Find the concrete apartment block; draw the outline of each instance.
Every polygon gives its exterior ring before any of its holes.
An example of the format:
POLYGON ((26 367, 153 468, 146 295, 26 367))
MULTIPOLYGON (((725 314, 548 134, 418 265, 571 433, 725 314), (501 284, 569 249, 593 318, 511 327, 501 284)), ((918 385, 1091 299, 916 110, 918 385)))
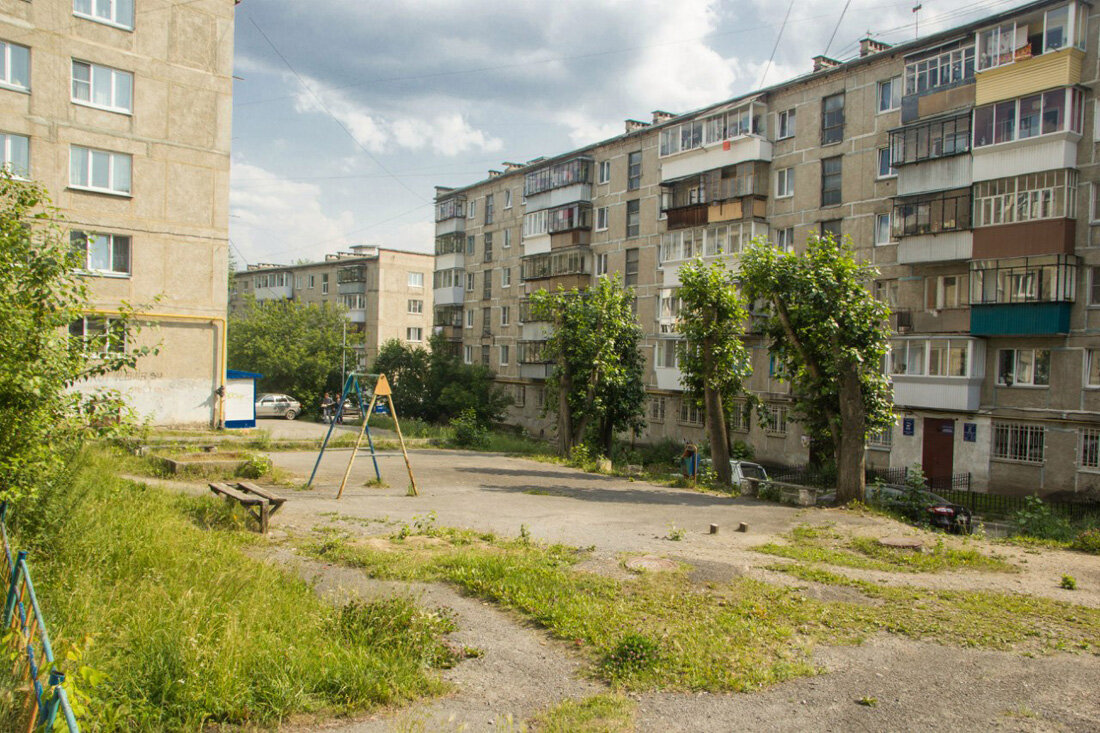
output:
MULTIPOLYGON (((802 249, 809 234, 829 231, 850 237, 860 257, 879 268, 873 294, 891 304, 892 353, 884 367, 892 377, 898 422, 893 428, 868 436, 868 464, 881 467, 921 465, 937 486, 966 483, 977 489, 1011 493, 1100 492, 1100 188, 1094 150, 1099 128, 1094 92, 1100 17, 1088 3, 1042 0, 899 46, 863 39, 860 56, 844 62, 816 57, 812 73, 683 115, 655 111, 650 122, 627 120, 624 135, 576 150, 505 167, 465 187, 437 187, 435 323, 467 361, 487 363, 517 399, 509 418, 536 434, 550 435, 554 423, 541 416, 548 365, 540 350, 548 326, 530 321, 524 299, 537 288, 583 287, 602 275, 619 275, 635 288, 638 320, 646 334, 648 421, 642 441, 703 439, 702 414, 683 393, 675 357, 679 266, 700 257, 737 268, 741 250, 756 236, 784 249, 802 249)), ((749 443, 762 461, 797 465, 809 459, 809 440, 790 417, 790 387, 777 372, 757 328, 759 313, 745 327, 755 370, 748 386, 771 408, 765 418, 736 409, 730 419, 735 438, 749 443)))
POLYGON ((324 261, 294 265, 259 264, 235 274, 230 311, 235 312, 246 306, 250 298, 257 300, 290 300, 306 303, 338 305, 346 309, 349 333, 361 333, 363 341, 355 359, 349 359, 348 368, 356 368, 356 361, 365 368, 373 361, 383 343, 391 338, 426 347, 431 330, 433 257, 429 255, 357 244, 350 251, 327 255, 324 261))
POLYGON ((126 394, 137 411, 157 424, 220 424, 223 413, 217 391, 224 382, 227 285, 228 206, 234 9, 233 0, 204 0, 183 4, 161 0, 98 2, 87 0, 0 0, 0 40, 27 61, 25 76, 0 80, 0 133, 25 154, 4 159, 22 174, 45 185, 72 231, 87 236, 74 242, 87 250, 87 278, 91 293, 91 329, 126 303, 136 310, 144 328, 129 346, 156 345, 160 353, 142 360, 134 370, 94 380, 81 389, 115 388, 126 394))

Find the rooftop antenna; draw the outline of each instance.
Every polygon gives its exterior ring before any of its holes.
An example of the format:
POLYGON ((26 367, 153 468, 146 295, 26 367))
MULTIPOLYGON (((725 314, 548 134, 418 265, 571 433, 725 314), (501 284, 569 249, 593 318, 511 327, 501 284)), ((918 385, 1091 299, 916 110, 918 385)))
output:
POLYGON ((918 3, 912 8, 915 18, 915 38, 919 37, 919 12, 922 8, 922 3, 918 3))

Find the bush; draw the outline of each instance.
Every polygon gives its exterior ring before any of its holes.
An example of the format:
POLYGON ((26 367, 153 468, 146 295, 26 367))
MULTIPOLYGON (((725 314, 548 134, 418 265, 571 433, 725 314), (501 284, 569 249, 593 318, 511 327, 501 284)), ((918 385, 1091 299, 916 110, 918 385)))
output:
POLYGON ((257 479, 269 473, 273 467, 272 461, 264 455, 256 454, 251 454, 243 465, 238 468, 237 475, 242 478, 257 479))
POLYGON ((1062 577, 1060 585, 1061 588, 1069 590, 1077 590, 1077 582, 1073 576, 1064 574, 1062 577))
POLYGON ((1071 525, 1066 519, 1054 515, 1049 507, 1036 494, 1025 498, 1025 507, 1017 512, 1014 518, 1014 522, 1018 533, 1044 539, 1063 541, 1073 540, 1073 530, 1071 525))
POLYGON ((754 460, 754 449, 752 445, 740 440, 734 440, 730 453, 730 458, 734 460, 754 460))
POLYGON ((1100 528, 1092 528, 1080 532, 1073 541, 1071 547, 1076 550, 1100 555, 1100 528))
POLYGON ((659 658, 659 648, 657 642, 641 634, 631 633, 623 637, 605 656, 602 666, 606 674, 613 679, 622 679, 655 666, 659 658))
POLYGON ((479 421, 477 413, 473 408, 467 408, 449 422, 452 429, 451 443, 457 447, 470 448, 480 448, 485 446, 488 440, 488 432, 479 421))

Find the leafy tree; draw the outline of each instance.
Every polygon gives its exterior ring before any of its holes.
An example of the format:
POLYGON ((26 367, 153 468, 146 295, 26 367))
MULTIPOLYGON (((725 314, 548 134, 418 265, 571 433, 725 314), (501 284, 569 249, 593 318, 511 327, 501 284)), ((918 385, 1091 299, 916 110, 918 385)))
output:
MULTIPOLYGON (((292 301, 257 301, 253 299, 237 314, 230 317, 228 327, 229 368, 263 373, 260 385, 263 390, 288 393, 307 406, 318 404, 325 390, 339 384, 344 322, 344 309, 326 304, 308 304, 292 301)), ((348 340, 359 336, 348 332, 348 340)))
POLYGON ((586 291, 560 289, 556 292, 538 291, 530 298, 533 317, 552 323, 553 331, 547 342, 545 354, 555 365, 547 384, 548 397, 546 409, 557 413, 559 452, 566 456, 590 431, 606 455, 610 455, 614 433, 626 430, 639 434, 644 428, 645 396, 643 379, 644 359, 640 350, 641 330, 633 314, 633 290, 624 287, 619 279, 604 277, 586 291))
POLYGON ((45 191, 40 185, 14 179, 6 172, 0 170, 0 320, 5 326, 0 348, 0 499, 27 498, 55 478, 70 454, 85 436, 121 429, 120 417, 133 417, 116 391, 82 392, 75 389, 85 379, 134 366, 140 356, 152 352, 152 348, 119 348, 132 333, 128 306, 109 320, 91 318, 89 332, 79 339, 69 336, 68 327, 88 311, 88 291, 78 269, 83 266, 82 255, 74 250, 45 191))
POLYGON ((398 339, 391 339, 384 342, 371 368, 371 372, 385 374, 391 385, 395 403, 400 414, 423 419, 427 419, 431 397, 428 393, 431 364, 431 356, 427 349, 418 346, 414 347, 398 339))
POLYGON ((837 494, 839 501, 863 500, 865 484, 864 463, 867 431, 887 426, 893 421, 892 394, 881 365, 888 349, 887 306, 874 298, 869 289, 876 272, 873 267, 857 262, 849 239, 838 241, 830 236, 810 236, 805 254, 783 253, 764 240, 757 241, 743 256, 741 274, 747 298, 766 298, 773 310, 766 329, 772 340, 771 348, 791 381, 795 417, 804 424, 812 438, 825 441, 833 450, 837 468, 837 494))
POLYGON ((684 339, 678 350, 682 382, 693 399, 702 402, 714 470, 718 481, 728 486, 731 482, 728 423, 726 410, 732 397, 744 391, 743 383, 752 370, 747 350, 741 337, 747 314, 733 273, 719 262, 707 264, 698 260, 681 267, 679 295, 681 301, 678 330, 684 339))

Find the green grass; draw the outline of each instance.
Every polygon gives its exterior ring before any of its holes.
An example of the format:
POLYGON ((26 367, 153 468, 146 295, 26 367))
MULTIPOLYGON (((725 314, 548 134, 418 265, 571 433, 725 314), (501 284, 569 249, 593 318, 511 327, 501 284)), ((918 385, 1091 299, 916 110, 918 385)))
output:
POLYGON ((582 700, 565 700, 532 719, 532 730, 538 733, 629 733, 634 730, 634 703, 622 695, 612 694, 603 694, 589 697, 582 700))
POLYGON ((785 535, 786 544, 769 543, 753 548, 759 552, 804 562, 889 572, 902 572, 919 573, 966 569, 990 572, 1019 572, 1017 567, 999 557, 986 555, 970 548, 953 547, 941 537, 922 552, 883 546, 873 537, 846 537, 829 527, 800 525, 785 535))
POLYGON ((802 591, 744 578, 723 584, 694 585, 685 572, 646 573, 625 581, 574 569, 585 553, 563 546, 530 544, 467 531, 436 528, 431 521, 421 521, 389 538, 355 543, 339 532, 304 541, 304 550, 318 557, 358 568, 377 578, 448 582, 470 595, 513 610, 571 644, 589 659, 591 673, 622 689, 746 691, 817 672, 810 653, 815 644, 856 644, 868 635, 883 631, 961 645, 1000 648, 1035 639, 1049 648, 1059 644, 1094 646, 1100 642, 1100 611, 1016 595, 989 593, 940 593, 914 588, 881 588, 801 565, 783 566, 784 571, 819 582, 848 584, 866 596, 865 602, 823 601, 807 597, 802 591))
POLYGON ((446 688, 431 669, 452 661, 441 637, 455 626, 447 614, 423 610, 404 597, 333 607, 321 601, 308 584, 271 565, 250 559, 241 549, 257 540, 255 534, 224 531, 239 526, 240 518, 211 497, 183 497, 114 478, 112 455, 84 452, 61 487, 43 493, 35 506, 19 506, 14 514, 17 545, 29 548, 32 573, 59 657, 74 646, 84 651, 83 663, 107 676, 105 682, 88 690, 91 716, 82 726, 90 730, 200 730, 209 725, 272 726, 294 713, 362 710, 440 693, 446 688))

